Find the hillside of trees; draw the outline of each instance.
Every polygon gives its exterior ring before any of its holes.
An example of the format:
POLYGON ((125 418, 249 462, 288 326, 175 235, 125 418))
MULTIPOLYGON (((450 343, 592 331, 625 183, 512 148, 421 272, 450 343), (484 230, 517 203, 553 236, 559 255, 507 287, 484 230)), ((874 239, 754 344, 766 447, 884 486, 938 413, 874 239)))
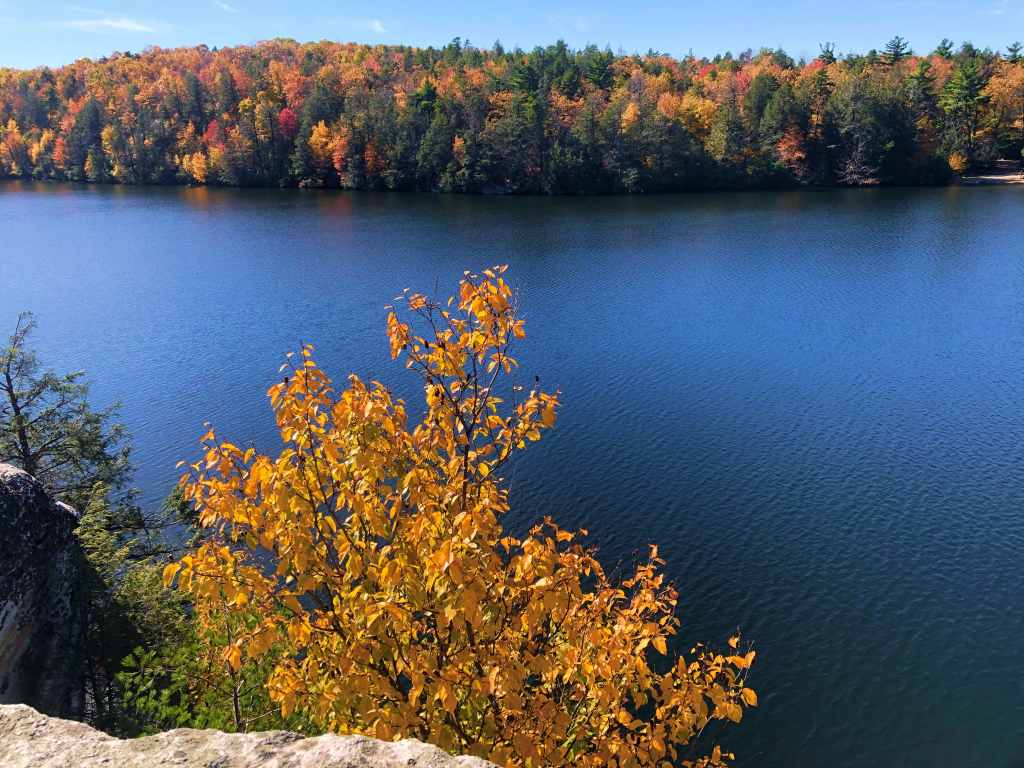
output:
POLYGON ((935 184, 999 158, 1019 159, 1024 145, 1024 67, 1019 43, 1000 53, 944 41, 931 53, 916 56, 899 36, 878 51, 840 57, 828 43, 813 61, 797 61, 779 49, 707 58, 616 54, 593 46, 576 52, 562 42, 530 52, 480 49, 457 39, 442 49, 277 40, 219 50, 200 47, 118 54, 54 69, 0 70, 0 177, 141 184, 204 184, 560 194, 638 192, 809 184, 935 184))

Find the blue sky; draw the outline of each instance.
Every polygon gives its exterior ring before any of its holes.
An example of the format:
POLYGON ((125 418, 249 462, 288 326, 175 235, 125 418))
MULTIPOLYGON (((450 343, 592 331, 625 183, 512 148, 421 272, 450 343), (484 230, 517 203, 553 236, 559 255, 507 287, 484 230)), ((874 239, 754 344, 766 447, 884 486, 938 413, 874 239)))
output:
POLYGON ((641 2, 627 0, 553 3, 537 0, 498 3, 462 0, 347 2, 317 0, 80 0, 82 4, 37 0, 0 0, 0 66, 59 65, 83 56, 98 57, 116 50, 138 51, 149 45, 168 47, 201 43, 220 46, 247 43, 278 36, 307 40, 327 39, 350 41, 441 45, 457 35, 485 48, 500 38, 504 46, 528 48, 562 38, 575 48, 590 43, 631 51, 652 48, 680 56, 691 49, 699 55, 779 45, 795 57, 816 55, 819 42, 834 41, 841 52, 881 47, 894 33, 908 38, 916 50, 931 50, 940 39, 969 40, 979 47, 1001 48, 1024 36, 1024 0, 803 0, 767 2, 762 0, 641 2))

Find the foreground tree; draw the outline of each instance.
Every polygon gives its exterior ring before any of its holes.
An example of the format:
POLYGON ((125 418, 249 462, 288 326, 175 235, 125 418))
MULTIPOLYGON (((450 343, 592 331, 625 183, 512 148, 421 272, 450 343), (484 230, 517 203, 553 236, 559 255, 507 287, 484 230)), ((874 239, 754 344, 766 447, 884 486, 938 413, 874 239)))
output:
POLYGON ((125 492, 130 472, 128 452, 123 426, 115 422, 116 406, 95 412, 87 402, 88 386, 84 381, 84 372, 78 371, 61 375, 43 370, 29 342, 35 327, 33 314, 21 313, 5 349, 0 350, 0 461, 13 463, 38 479, 57 497, 82 511, 88 506, 93 489, 101 483, 105 492, 125 492))
POLYGON ((755 654, 732 637, 726 657, 698 646, 689 657, 669 657, 669 644, 678 629, 675 590, 663 580, 656 547, 628 578, 616 581, 581 542, 586 533, 564 531, 548 518, 520 538, 505 531, 500 520, 510 507, 502 472, 511 457, 555 424, 558 395, 502 384, 516 367, 511 346, 526 334, 501 268, 463 277, 458 297, 439 304, 417 293, 402 297, 412 324, 392 311, 387 318, 391 352, 422 378, 426 402, 425 418, 410 428, 407 407, 381 384, 350 377, 346 388, 337 390, 306 348, 269 393, 284 447, 277 456, 260 455, 205 435, 205 456, 182 478, 185 497, 194 505, 206 538, 194 552, 167 567, 164 577, 190 595, 201 624, 223 627, 222 663, 236 675, 274 654, 266 688, 286 716, 296 711, 330 731, 366 733, 380 738, 418 737, 452 751, 483 756, 507 765, 719 765, 729 756, 697 739, 711 720, 738 721, 758 697, 744 684, 755 654))
POLYGON ((80 516, 76 534, 83 556, 78 577, 85 609, 80 684, 86 699, 85 719, 98 728, 128 736, 160 725, 217 724, 229 719, 226 696, 217 696, 218 675, 205 674, 198 654, 176 660, 176 672, 192 684, 185 689, 173 687, 149 665, 143 670, 137 661, 203 647, 181 596, 163 587, 160 572, 174 546, 162 533, 166 527, 187 524, 174 504, 146 517, 136 505, 134 492, 130 487, 129 444, 123 428, 114 422, 116 408, 94 411, 88 403, 88 388, 82 371, 61 375, 44 369, 30 343, 35 324, 32 314, 21 313, 6 347, 0 349, 0 461, 11 462, 38 478, 55 497, 73 506, 80 516), (124 659, 133 653, 130 675, 125 673, 124 659))

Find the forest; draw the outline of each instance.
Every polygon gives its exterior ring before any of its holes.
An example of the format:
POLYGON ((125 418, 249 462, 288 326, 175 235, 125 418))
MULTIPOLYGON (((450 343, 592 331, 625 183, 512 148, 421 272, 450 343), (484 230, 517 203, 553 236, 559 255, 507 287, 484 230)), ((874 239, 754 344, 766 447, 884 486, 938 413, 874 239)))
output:
POLYGON ((574 51, 563 42, 530 51, 478 48, 457 38, 441 49, 277 40, 217 50, 204 46, 113 55, 57 68, 0 69, 0 177, 131 184, 179 184, 534 194, 623 193, 804 185, 942 184, 1001 158, 1020 159, 1024 141, 1024 67, 1019 43, 999 53, 945 40, 929 54, 916 54, 897 36, 876 52, 841 55, 828 43, 812 61, 795 60, 780 49, 679 59, 662 53, 618 54, 593 46, 574 51))

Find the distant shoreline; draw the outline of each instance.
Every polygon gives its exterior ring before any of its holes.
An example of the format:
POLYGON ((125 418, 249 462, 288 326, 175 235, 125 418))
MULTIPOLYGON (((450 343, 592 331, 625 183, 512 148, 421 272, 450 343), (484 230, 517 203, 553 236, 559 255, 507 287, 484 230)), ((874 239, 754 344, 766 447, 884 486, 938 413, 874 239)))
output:
MULTIPOLYGON (((1024 76, 1024 46, 1001 53, 945 42, 930 53, 913 54, 902 37, 894 37, 883 51, 838 56, 830 44, 810 61, 770 48, 711 57, 616 53, 593 46, 573 50, 564 42, 531 51, 475 48, 456 39, 442 49, 273 39, 252 46, 160 48, 27 71, 0 69, 0 176, 135 184, 219 184, 242 187, 304 187, 486 194, 562 195, 651 194, 814 186, 934 186, 962 183, 957 172, 984 167, 997 156, 1016 170, 1024 147, 1018 87, 1024 76)), ((970 175, 963 184, 1011 182, 970 175)))
POLYGON ((175 189, 201 191, 209 190, 242 191, 252 190, 273 191, 368 193, 423 196, 550 198, 619 198, 657 197, 675 195, 697 195, 752 192, 783 192, 825 190, 931 189, 1003 186, 1024 186, 1024 171, 989 171, 953 178, 947 182, 928 184, 883 184, 873 181, 858 185, 814 184, 765 185, 698 187, 688 189, 628 192, 618 191, 608 192, 556 193, 486 190, 482 191, 374 190, 331 186, 311 187, 259 185, 194 184, 178 182, 160 183, 125 183, 113 181, 100 181, 52 179, 31 179, 0 176, 0 186, 19 185, 71 186, 113 189, 175 189))
POLYGON ((1005 159, 995 161, 984 171, 959 177, 953 182, 962 186, 978 186, 1015 185, 1024 184, 1024 167, 1019 161, 1005 159))
POLYGON ((955 184, 962 186, 988 186, 1011 185, 1024 185, 1024 173, 1019 171, 1015 172, 1009 172, 1002 171, 998 172, 985 173, 961 177, 955 184))

